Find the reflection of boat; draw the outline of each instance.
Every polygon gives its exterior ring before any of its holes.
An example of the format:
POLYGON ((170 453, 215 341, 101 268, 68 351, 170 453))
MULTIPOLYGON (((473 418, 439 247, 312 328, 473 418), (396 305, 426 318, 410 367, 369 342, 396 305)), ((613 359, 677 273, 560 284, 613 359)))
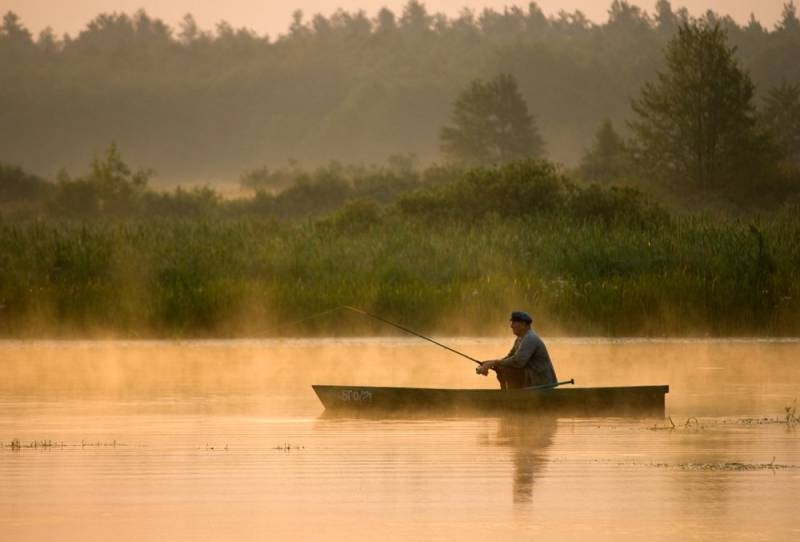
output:
POLYGON ((400 412, 416 410, 477 410, 487 412, 521 412, 536 413, 549 412, 583 416, 663 416, 665 409, 665 395, 670 390, 667 385, 652 386, 538 389, 528 390, 445 389, 314 385, 314 390, 327 410, 345 410, 358 413, 379 412, 400 412))

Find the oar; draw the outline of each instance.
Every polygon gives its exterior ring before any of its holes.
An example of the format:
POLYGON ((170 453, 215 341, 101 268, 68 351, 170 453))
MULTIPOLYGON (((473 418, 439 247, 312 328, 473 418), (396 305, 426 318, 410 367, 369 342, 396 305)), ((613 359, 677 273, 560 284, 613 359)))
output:
POLYGON ((367 316, 385 323, 397 328, 405 332, 428 341, 434 344, 470 360, 480 365, 482 362, 468 355, 443 344, 431 338, 391 321, 379 316, 357 308, 349 306, 343 306, 342 308, 367 316))
POLYGON ((521 390, 527 391, 547 389, 551 389, 563 385, 570 384, 574 384, 574 379, 571 379, 567 381, 555 382, 557 383, 546 384, 521 388, 521 390))

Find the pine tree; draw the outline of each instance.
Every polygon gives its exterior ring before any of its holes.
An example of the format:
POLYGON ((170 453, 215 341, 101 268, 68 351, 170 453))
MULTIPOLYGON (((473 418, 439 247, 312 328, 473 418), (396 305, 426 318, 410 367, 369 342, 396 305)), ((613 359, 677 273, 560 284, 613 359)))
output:
POLYGON ((718 23, 707 19, 680 23, 677 33, 667 45, 665 70, 658 73, 656 81, 645 84, 638 99, 631 103, 637 118, 629 124, 637 136, 637 154, 642 166, 661 179, 680 182, 702 190, 717 190, 727 183, 740 185, 755 182, 762 176, 774 157, 768 140, 757 131, 755 122, 754 85, 748 74, 739 67, 735 57, 735 48, 728 46, 726 33, 718 23))
POLYGON ((767 129, 771 134, 780 148, 787 162, 800 168, 800 85, 784 83, 779 86, 771 89, 765 99, 765 104, 761 114, 761 119, 767 129))
POLYGON ((588 150, 581 161, 580 172, 585 180, 600 183, 609 183, 623 179, 631 172, 631 165, 629 152, 622 138, 615 130, 610 120, 606 119, 601 125, 595 136, 592 148, 588 150))
POLYGON ((516 80, 511 74, 501 74, 487 82, 476 80, 457 98, 452 113, 452 126, 443 127, 440 136, 440 148, 448 161, 468 165, 483 165, 503 163, 543 156, 544 144, 536 129, 533 119, 518 89, 516 80))

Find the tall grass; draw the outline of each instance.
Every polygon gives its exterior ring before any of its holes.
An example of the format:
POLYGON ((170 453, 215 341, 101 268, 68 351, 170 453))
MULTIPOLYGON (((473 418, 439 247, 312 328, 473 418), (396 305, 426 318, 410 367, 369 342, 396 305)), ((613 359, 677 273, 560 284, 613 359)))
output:
MULTIPOLYGON (((0 224, 0 333, 5 336, 113 335, 118 336, 231 336, 274 335, 277 326, 341 305, 356 305, 424 330, 446 333, 483 333, 500 331, 509 309, 530 309, 540 332, 615 335, 798 335, 800 314, 800 221, 789 215, 749 223, 733 220, 678 218, 645 227, 582 221, 574 218, 484 219, 479 224, 410 222, 392 214, 358 229, 350 223, 344 231, 331 221, 292 226, 264 220, 192 221, 74 225, 63 223, 0 224)), ((318 319, 279 329, 280 333, 305 334, 386 332, 390 330, 352 315, 318 319)))

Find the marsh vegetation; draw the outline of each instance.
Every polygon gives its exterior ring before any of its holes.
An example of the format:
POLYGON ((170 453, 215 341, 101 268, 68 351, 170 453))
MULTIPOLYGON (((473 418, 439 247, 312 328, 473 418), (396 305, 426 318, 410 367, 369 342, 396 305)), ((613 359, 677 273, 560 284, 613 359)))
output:
MULTIPOLYGON (((571 194, 549 212, 505 216, 486 199, 479 200, 483 209, 459 208, 457 188, 451 193, 416 194, 385 208, 354 203, 325 218, 292 224, 259 217, 109 221, 0 223, 0 329, 4 335, 111 333, 124 336, 269 335, 275 326, 342 305, 361 306, 405 324, 450 333, 481 333, 484 322, 503 319, 509 307, 533 306, 542 328, 552 332, 598 335, 793 335, 800 320, 800 294, 796 271, 800 265, 800 222, 789 212, 752 220, 671 216, 623 195, 607 192, 571 194)), ((283 333, 372 332, 370 323, 341 317, 314 321, 283 333)))

